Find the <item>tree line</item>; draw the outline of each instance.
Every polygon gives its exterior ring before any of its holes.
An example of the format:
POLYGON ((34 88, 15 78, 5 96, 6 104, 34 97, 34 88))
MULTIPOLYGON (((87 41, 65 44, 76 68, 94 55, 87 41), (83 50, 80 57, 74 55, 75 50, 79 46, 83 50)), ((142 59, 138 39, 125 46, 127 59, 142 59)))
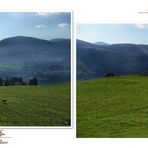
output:
POLYGON ((0 86, 6 86, 21 85, 38 85, 38 79, 35 77, 30 79, 28 83, 24 82, 23 78, 21 77, 11 77, 13 78, 8 78, 4 80, 5 79, 0 78, 0 86))

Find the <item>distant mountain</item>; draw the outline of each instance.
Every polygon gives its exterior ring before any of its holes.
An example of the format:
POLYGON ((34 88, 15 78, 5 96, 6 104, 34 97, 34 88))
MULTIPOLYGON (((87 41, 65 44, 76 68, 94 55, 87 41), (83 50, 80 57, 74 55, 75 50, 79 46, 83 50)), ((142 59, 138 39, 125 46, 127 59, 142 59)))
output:
POLYGON ((93 44, 104 46, 109 46, 109 44, 105 42, 96 42, 93 44))
POLYGON ((106 46, 98 45, 86 42, 85 42, 78 40, 77 43, 77 78, 80 79, 91 79, 99 77, 103 77, 108 73, 113 73, 116 75, 125 75, 137 73, 148 73, 148 45, 126 44, 114 44, 106 46))
POLYGON ((30 79, 32 77, 36 77, 39 79, 40 83, 41 84, 57 82, 69 81, 70 79, 70 48, 71 50, 70 43, 70 39, 56 39, 48 41, 49 40, 44 40, 31 37, 19 36, 15 36, 17 37, 13 37, 5 39, 1 41, 0 42, 0 77, 3 78, 11 77, 15 76, 22 77, 26 79, 30 79))

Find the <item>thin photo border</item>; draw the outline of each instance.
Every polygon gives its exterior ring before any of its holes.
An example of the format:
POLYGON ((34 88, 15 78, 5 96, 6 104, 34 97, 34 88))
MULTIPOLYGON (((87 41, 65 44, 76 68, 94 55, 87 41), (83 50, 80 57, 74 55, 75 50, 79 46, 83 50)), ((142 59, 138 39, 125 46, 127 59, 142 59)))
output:
MULTIPOLYGON (((98 25, 101 24, 148 24, 148 21, 90 21, 92 22, 86 21, 78 21, 76 24, 75 28, 76 32, 75 37, 76 41, 75 41, 77 45, 77 34, 78 26, 82 24, 82 25, 84 24, 88 24, 92 25, 95 24, 93 25, 98 24, 98 25)), ((77 137, 77 97, 75 100, 75 112, 74 110, 75 116, 75 124, 74 122, 75 126, 74 135, 75 139, 79 140, 80 139, 105 139, 103 140, 112 139, 110 138, 105 138, 101 137, 103 138, 97 137, 99 138, 94 137, 96 138, 90 137, 91 138, 80 137, 82 138, 77 137)), ((75 82, 76 86, 76 93, 77 91, 77 80, 76 78, 76 84, 75 82)), ((76 52, 77 54, 77 48, 75 47, 76 52)), ((112 138, 115 139, 121 139, 119 138, 112 138)), ((132 139, 136 139, 134 138, 129 138, 132 139)))
POLYGON ((69 126, 0 126, 1 131, 2 130, 9 129, 73 129, 74 119, 73 121, 74 117, 74 110, 73 106, 74 102, 74 89, 75 89, 73 85, 74 81, 74 77, 75 77, 74 73, 74 69, 73 68, 75 64, 75 62, 73 56, 75 51, 74 50, 74 38, 73 34, 74 30, 74 14, 72 10, 38 10, 34 9, 36 10, 24 9, 26 10, 1 10, 0 13, 5 12, 15 13, 16 12, 20 13, 23 12, 29 13, 30 11, 30 13, 37 12, 47 12, 51 13, 53 12, 57 13, 55 12, 63 13, 61 12, 66 13, 70 13, 71 19, 70 18, 71 22, 70 20, 71 25, 70 28, 71 26, 70 34, 71 44, 70 59, 71 57, 70 64, 70 73, 71 71, 70 78, 70 101, 71 113, 70 115, 71 117, 70 122, 71 120, 71 125, 69 126))

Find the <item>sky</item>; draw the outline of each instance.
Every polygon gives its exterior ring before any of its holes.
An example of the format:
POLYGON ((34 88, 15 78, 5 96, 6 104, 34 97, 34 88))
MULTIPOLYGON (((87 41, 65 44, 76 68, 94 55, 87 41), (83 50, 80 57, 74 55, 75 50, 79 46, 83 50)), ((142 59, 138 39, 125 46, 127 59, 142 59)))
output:
POLYGON ((114 23, 110 24, 78 24, 77 27, 77 39, 78 39, 90 42, 92 43, 97 42, 105 42, 110 44, 121 43, 126 43, 143 44, 148 44, 148 24, 117 24, 114 23))
POLYGON ((71 28, 71 14, 68 12, 35 12, 0 12, 0 40, 11 37, 16 36, 26 36, 39 38, 48 40, 56 38, 70 38, 71 28))

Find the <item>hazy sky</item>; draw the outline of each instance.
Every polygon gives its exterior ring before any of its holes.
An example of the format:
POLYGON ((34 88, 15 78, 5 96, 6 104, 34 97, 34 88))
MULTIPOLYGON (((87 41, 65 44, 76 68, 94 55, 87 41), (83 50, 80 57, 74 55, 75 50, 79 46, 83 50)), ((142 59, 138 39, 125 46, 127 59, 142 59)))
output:
POLYGON ((77 38, 85 41, 92 42, 92 43, 95 42, 101 41, 109 43, 129 43, 144 44, 148 44, 148 24, 78 24, 77 27, 77 38))
POLYGON ((48 13, 40 12, 35 13, 31 12, 20 12, 0 12, 0 40, 4 39, 5 38, 16 36, 27 36, 40 38, 49 40, 55 38, 70 38, 70 30, 71 23, 70 25, 71 20, 71 16, 70 13, 65 12, 52 12, 48 13))

